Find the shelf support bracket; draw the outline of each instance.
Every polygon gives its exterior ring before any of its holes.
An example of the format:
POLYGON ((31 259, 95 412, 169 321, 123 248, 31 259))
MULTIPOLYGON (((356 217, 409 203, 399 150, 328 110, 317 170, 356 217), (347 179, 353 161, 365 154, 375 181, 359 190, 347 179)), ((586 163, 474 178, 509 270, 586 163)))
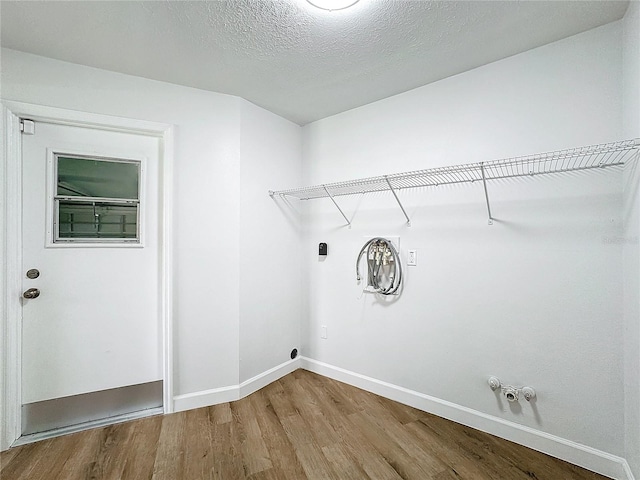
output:
POLYGON ((483 184, 484 188, 485 197, 487 206, 488 216, 488 225, 493 225, 493 218, 491 212, 490 203, 488 194, 484 164, 482 161, 480 164, 483 184))
POLYGON ((387 176, 385 174, 384 178, 394 196, 404 215, 407 221, 407 226, 411 226, 410 218, 408 216, 400 200, 387 176))
POLYGON ((325 185, 322 185, 323 188, 336 207, 344 218, 348 225, 351 226, 351 223, 340 207, 335 200, 333 196, 329 191, 325 185))

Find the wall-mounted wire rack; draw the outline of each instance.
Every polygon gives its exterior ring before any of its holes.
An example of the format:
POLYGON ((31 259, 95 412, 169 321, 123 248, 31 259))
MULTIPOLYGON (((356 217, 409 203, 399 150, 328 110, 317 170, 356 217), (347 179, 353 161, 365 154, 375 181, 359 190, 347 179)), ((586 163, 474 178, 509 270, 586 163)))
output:
POLYGON ((489 225, 493 223, 487 183, 492 180, 578 171, 621 166, 630 161, 638 158, 640 150, 640 138, 629 140, 581 147, 538 154, 490 161, 434 168, 318 185, 277 191, 268 191, 271 196, 287 196, 305 200, 329 197, 350 226, 350 221, 339 206, 334 197, 375 192, 391 191, 410 226, 410 220, 397 194, 398 190, 413 188, 465 183, 482 182, 489 220, 489 225))

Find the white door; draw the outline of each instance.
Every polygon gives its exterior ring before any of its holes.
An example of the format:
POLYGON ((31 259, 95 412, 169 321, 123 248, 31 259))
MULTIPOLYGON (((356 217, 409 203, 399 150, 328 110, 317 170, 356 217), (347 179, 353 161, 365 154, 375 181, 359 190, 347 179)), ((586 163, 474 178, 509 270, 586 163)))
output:
POLYGON ((31 403, 161 380, 161 325, 159 313, 158 176, 159 140, 151 136, 37 122, 34 135, 23 135, 23 290, 27 298, 23 298, 22 345, 22 405, 31 403))

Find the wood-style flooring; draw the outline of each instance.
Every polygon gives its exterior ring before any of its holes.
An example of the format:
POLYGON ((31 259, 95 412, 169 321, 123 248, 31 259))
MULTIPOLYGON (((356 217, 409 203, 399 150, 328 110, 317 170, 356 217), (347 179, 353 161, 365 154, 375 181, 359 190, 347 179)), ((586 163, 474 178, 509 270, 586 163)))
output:
POLYGON ((306 479, 418 479, 422 480, 485 479, 529 480, 600 479, 604 477, 527 448, 417 410, 304 370, 299 370, 241 400, 164 416, 158 416, 86 431, 14 448, 0 455, 1 480, 150 479, 158 480, 239 479, 301 480, 306 479))

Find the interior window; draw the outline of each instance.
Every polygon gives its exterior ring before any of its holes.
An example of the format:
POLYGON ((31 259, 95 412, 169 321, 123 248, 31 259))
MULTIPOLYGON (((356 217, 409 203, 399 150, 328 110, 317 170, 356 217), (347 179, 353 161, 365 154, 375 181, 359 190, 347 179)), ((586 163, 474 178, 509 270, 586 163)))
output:
POLYGON ((139 242, 140 222, 140 161, 84 157, 55 154, 56 190, 54 198, 55 210, 55 235, 54 242, 60 243, 65 242, 139 242))

